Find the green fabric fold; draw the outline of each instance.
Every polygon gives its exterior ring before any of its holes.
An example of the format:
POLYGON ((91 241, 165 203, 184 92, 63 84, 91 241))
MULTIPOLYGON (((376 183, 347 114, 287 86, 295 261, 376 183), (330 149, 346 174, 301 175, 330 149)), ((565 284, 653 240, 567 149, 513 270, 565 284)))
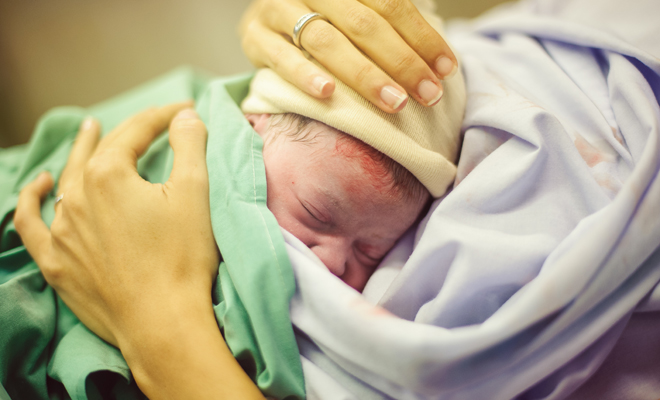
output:
MULTIPOLYGON (((12 219, 20 189, 45 169, 59 178, 81 121, 88 114, 100 119, 105 134, 126 118, 148 107, 195 98, 197 110, 209 131, 207 151, 212 225, 222 259, 213 293, 216 317, 230 349, 245 370, 266 395, 283 399, 304 399, 304 384, 298 351, 289 317, 289 301, 295 289, 294 277, 280 230, 274 217, 267 208, 265 170, 261 153, 262 141, 243 116, 238 105, 247 93, 252 74, 212 80, 188 68, 181 68, 115 98, 87 109, 69 107, 56 109, 48 113, 39 121, 29 145, 0 150, 0 383, 13 399, 94 399, 98 398, 139 399, 144 397, 135 384, 120 352, 100 339, 81 324, 45 281, 15 232, 12 219)), ((151 182, 166 182, 172 169, 173 155, 167 141, 167 135, 158 138, 138 163, 138 173, 151 182)), ((54 195, 50 194, 42 205, 43 220, 50 224, 54 216, 54 195)))

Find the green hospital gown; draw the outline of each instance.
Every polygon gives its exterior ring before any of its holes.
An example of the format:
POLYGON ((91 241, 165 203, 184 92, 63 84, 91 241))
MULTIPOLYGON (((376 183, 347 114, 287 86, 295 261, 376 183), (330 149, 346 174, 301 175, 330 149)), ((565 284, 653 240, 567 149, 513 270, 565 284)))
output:
MULTIPOLYGON (((209 130, 207 161, 209 172, 211 215, 214 234, 223 259, 213 291, 216 317, 230 349, 246 371, 264 393, 277 398, 304 399, 304 386, 299 356, 288 312, 290 299, 295 289, 294 277, 277 222, 266 207, 266 180, 261 152, 262 142, 245 119, 238 106, 247 93, 251 74, 211 81, 187 68, 183 68, 92 108, 58 108, 45 115, 37 125, 31 141, 26 145, 0 150, 0 385, 0 400, 8 395, 13 399, 122 399, 145 398, 135 384, 120 352, 100 339, 81 324, 45 281, 15 232, 12 219, 20 189, 44 170, 50 171, 56 179, 61 173, 79 126, 85 116, 91 115, 99 119, 106 133, 129 116, 146 108, 195 98, 197 111, 209 130)), ((172 167, 173 155, 165 135, 157 139, 138 164, 139 174, 151 182, 166 182, 172 167)), ((54 216, 54 197, 51 193, 42 204, 43 218, 49 225, 54 216)))

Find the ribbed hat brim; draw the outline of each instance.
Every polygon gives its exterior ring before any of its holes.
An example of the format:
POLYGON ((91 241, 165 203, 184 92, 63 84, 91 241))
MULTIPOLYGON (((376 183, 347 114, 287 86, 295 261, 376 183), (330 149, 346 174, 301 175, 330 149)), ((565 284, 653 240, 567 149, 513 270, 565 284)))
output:
POLYGON ((402 111, 396 114, 389 114, 380 110, 352 89, 337 79, 335 91, 331 97, 326 99, 316 99, 297 88, 269 69, 261 69, 256 74, 250 86, 250 91, 241 106, 244 113, 269 114, 296 113, 324 123, 353 136, 380 151, 406 168, 424 185, 435 198, 442 196, 453 182, 456 172, 456 163, 461 139, 461 127, 466 101, 465 85, 460 71, 450 79, 443 82, 444 94, 439 103, 432 107, 425 107, 411 99, 402 111))

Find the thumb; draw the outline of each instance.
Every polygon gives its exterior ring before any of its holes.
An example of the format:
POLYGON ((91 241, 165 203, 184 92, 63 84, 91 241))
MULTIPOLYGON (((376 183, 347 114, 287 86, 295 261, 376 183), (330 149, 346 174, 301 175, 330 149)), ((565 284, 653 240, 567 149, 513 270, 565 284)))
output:
POLYGON ((174 153, 174 158, 173 169, 169 181, 176 186, 186 186, 190 189, 194 190, 190 185, 202 185, 201 189, 208 191, 208 175, 206 163, 206 154, 207 132, 205 124, 200 120, 198 114, 192 109, 186 109, 179 112, 172 121, 170 125, 169 136, 169 141, 174 153))

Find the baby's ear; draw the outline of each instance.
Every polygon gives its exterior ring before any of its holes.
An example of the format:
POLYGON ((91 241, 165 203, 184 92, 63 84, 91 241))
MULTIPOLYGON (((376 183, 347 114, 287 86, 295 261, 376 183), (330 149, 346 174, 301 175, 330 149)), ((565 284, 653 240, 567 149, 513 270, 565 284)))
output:
POLYGON ((268 131, 269 124, 270 114, 245 114, 246 119, 247 119, 255 131, 263 138, 265 133, 268 131))

